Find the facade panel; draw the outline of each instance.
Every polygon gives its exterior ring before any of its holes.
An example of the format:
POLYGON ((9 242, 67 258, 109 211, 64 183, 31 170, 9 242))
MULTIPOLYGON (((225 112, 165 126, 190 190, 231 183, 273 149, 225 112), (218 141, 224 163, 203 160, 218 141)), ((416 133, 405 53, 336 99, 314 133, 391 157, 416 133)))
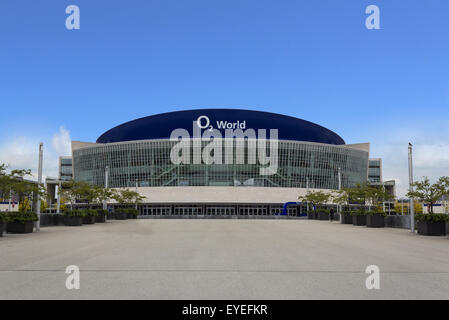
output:
MULTIPOLYGON (((343 145, 338 145, 292 141, 279 141, 277 173, 270 175, 259 175, 261 164, 251 164, 248 158, 248 147, 246 143, 242 151, 233 139, 232 164, 193 164, 192 153, 190 157, 190 164, 173 164, 170 158, 170 151, 177 142, 168 140, 143 140, 136 141, 101 144, 94 144, 90 146, 73 150, 74 180, 79 181, 85 181, 97 185, 104 185, 106 165, 110 167, 109 186, 114 188, 135 187, 136 183, 140 187, 185 186, 220 186, 297 188, 338 189, 338 168, 341 168, 342 187, 349 187, 366 182, 368 170, 368 152, 343 145)), ((226 139, 222 139, 223 154, 225 154, 226 139)), ((209 143, 202 141, 202 149, 209 143)), ((267 150, 270 142, 267 141, 267 150)))

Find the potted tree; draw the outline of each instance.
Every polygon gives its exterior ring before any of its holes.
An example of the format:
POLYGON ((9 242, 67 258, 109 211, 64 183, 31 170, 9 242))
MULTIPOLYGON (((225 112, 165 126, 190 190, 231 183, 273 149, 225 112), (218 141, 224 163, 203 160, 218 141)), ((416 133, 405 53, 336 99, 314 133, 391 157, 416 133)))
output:
POLYGON ((355 210, 351 212, 353 221, 352 222, 353 225, 360 226, 365 226, 366 224, 366 212, 365 208, 362 208, 358 210, 355 210))
POLYGON ((448 221, 448 215, 444 214, 435 214, 433 211, 433 205, 445 195, 449 195, 449 177, 442 177, 435 183, 430 183, 428 177, 424 177, 422 181, 418 181, 412 184, 413 189, 408 191, 407 196, 411 198, 416 198, 428 204, 428 214, 419 214, 415 217, 418 223, 418 234, 430 236, 442 236, 446 234, 446 221, 448 221))
POLYGON ((67 210, 63 212, 64 218, 64 224, 67 226, 81 226, 83 223, 83 218, 85 214, 86 213, 82 210, 67 210))
POLYGON ((119 203, 122 207, 116 209, 114 215, 115 219, 119 220, 132 219, 137 217, 138 213, 137 206, 145 197, 140 195, 138 192, 132 191, 128 189, 123 189, 119 190, 114 190, 111 197, 119 203), (130 207, 135 205, 134 210, 130 207))
POLYGON ((376 210, 372 211, 368 211, 366 215, 366 225, 367 227, 376 228, 383 228, 385 225, 385 218, 386 214, 382 209, 377 207, 376 210))
POLYGON ((85 209, 81 211, 84 211, 83 222, 83 224, 95 224, 96 220, 96 218, 98 215, 98 214, 97 210, 91 209, 85 209))
POLYGON ((370 204, 375 206, 375 210, 371 210, 371 206, 366 213, 366 226, 376 228, 383 228, 385 225, 385 218, 386 214, 383 209, 383 202, 388 199, 390 199, 390 195, 387 193, 383 187, 374 187, 366 187, 366 198, 369 200, 370 204))
POLYGON ((298 198, 308 203, 312 203, 316 209, 314 218, 318 220, 329 220, 329 210, 327 210, 324 206, 325 202, 326 204, 330 198, 330 194, 320 191, 308 191, 306 195, 298 198))
POLYGON ((312 196, 310 192, 306 192, 308 193, 303 196, 299 196, 298 199, 299 200, 306 203, 307 209, 307 218, 310 219, 316 219, 316 217, 315 210, 309 210, 311 209, 309 205, 311 202, 312 196))
MULTIPOLYGON (((336 191, 336 195, 332 196, 332 202, 336 204, 342 208, 343 206, 348 204, 349 200, 349 189, 345 188, 336 191)), ((352 224, 353 220, 351 213, 351 211, 347 208, 343 208, 343 210, 340 210, 340 222, 343 224, 352 224)))
POLYGON ((6 225, 8 221, 8 217, 7 213, 3 212, 0 212, 0 237, 4 236, 3 235, 3 234, 5 223, 6 225))
POLYGON ((34 229, 34 221, 38 221, 38 217, 36 213, 29 211, 19 211, 15 212, 8 212, 8 221, 6 229, 7 233, 32 233, 34 229))
POLYGON ((105 223, 106 221, 106 217, 108 216, 109 212, 107 210, 101 209, 96 209, 97 213, 96 220, 97 223, 105 223))
MULTIPOLYGON (((104 208, 105 207, 105 203, 112 197, 113 193, 111 189, 100 186, 95 186, 94 189, 95 195, 95 199, 98 204, 102 204, 104 208)), ((98 214, 96 218, 96 222, 103 223, 105 223, 109 215, 109 211, 105 209, 97 209, 98 214)))

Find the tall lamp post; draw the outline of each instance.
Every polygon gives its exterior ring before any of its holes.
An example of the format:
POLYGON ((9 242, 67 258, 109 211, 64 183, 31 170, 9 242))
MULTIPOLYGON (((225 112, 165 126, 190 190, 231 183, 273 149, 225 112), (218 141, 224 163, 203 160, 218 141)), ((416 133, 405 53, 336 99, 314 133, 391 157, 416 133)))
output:
MULTIPOLYGON (((338 167, 338 189, 340 192, 341 188, 341 167, 338 167)), ((339 217, 340 223, 342 218, 341 215, 341 206, 339 203, 337 209, 338 209, 339 217)))
MULTIPOLYGON (((105 171, 105 188, 107 189, 109 186, 109 166, 106 166, 105 171)), ((107 200, 104 200, 103 203, 103 210, 107 210, 107 200)))
POLYGON ((62 184, 62 180, 59 180, 58 189, 57 206, 57 214, 60 214, 61 198, 62 184))
MULTIPOLYGON (((409 186, 411 193, 413 190, 413 172, 412 153, 412 145, 410 142, 408 145, 408 157, 409 177, 409 186)), ((410 224, 411 232, 415 232, 414 212, 414 204, 413 197, 411 197, 410 200, 410 224)))
MULTIPOLYGON (((42 183, 42 177, 43 157, 43 145, 42 141, 39 145, 39 151, 38 170, 38 187, 40 187, 42 183)), ((39 231, 40 229, 40 213, 41 201, 40 196, 38 191, 37 198, 37 207, 36 211, 38 218, 37 222, 36 223, 36 231, 39 231)))

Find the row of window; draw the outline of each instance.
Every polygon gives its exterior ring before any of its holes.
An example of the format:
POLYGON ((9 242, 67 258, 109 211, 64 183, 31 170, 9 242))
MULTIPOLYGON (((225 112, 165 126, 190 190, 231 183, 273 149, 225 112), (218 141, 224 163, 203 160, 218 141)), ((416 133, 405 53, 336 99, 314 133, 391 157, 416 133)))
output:
MULTIPOLYGON (((264 166, 259 163, 229 164, 173 164, 170 160, 170 150, 177 142, 167 141, 146 141, 100 145, 73 151, 74 178, 103 186, 105 179, 105 168, 109 166, 109 186, 114 187, 155 186, 252 186, 275 187, 313 188, 334 189, 338 187, 338 169, 341 168, 341 179, 343 187, 352 186, 356 184, 366 182, 367 176, 368 152, 352 149, 342 146, 283 141, 279 142, 276 173, 271 175, 261 175, 261 170, 264 166)), ((244 148, 244 154, 248 155, 248 150, 244 148)), ((237 148, 234 143, 234 156, 237 148)))

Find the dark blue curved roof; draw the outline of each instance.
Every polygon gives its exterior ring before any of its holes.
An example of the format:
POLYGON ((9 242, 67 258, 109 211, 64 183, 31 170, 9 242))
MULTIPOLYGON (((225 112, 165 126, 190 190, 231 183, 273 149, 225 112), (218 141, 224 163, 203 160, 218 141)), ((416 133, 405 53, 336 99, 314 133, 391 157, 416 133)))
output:
POLYGON ((233 123, 238 121, 242 122, 245 121, 246 129, 250 128, 255 129, 267 129, 267 136, 270 129, 278 129, 278 140, 286 140, 303 141, 339 145, 345 144, 344 140, 337 134, 323 127, 308 121, 289 116, 274 113, 239 109, 196 109, 192 110, 178 111, 159 114, 141 118, 127 122, 111 129, 103 134, 97 139, 97 143, 108 143, 139 140, 164 139, 169 139, 172 131, 178 128, 186 129, 192 137, 193 123, 201 116, 206 116, 210 119, 210 123, 215 129, 219 129, 224 137, 224 129, 222 130, 217 127, 217 121, 225 121, 233 123))

